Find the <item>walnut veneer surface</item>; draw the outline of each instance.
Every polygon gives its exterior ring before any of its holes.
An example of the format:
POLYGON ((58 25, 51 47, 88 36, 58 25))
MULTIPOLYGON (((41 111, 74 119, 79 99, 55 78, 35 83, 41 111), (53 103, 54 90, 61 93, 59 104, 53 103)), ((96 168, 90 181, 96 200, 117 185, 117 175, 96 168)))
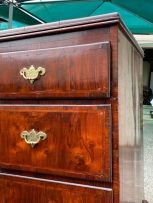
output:
MULTIPOLYGON (((6 31, 0 33, 0 134, 0 203, 72 203, 140 203, 143 199, 143 156, 142 152, 141 93, 142 62, 143 52, 137 44, 117 14, 106 15, 52 23, 6 31), (35 81, 26 80, 20 72, 22 68, 27 68, 31 66, 44 68, 46 72, 35 81), (34 136, 32 133, 23 139, 22 133, 31 132, 32 129, 46 134, 46 138, 35 145, 28 144, 29 136, 34 136)), ((33 137, 33 143, 37 137, 33 137)))

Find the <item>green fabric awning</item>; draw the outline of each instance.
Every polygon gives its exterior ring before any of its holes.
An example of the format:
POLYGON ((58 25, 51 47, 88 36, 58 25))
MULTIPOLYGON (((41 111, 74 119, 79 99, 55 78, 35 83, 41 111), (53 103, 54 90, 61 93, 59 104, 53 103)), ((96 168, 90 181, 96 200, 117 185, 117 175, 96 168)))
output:
MULTIPOLYGON (((122 18, 127 27, 131 30, 132 33, 137 34, 153 34, 153 0, 127 0, 129 1, 123 0, 87 0, 89 1, 81 0, 61 0, 25 0, 18 0, 17 3, 19 3, 18 6, 14 3, 13 21, 13 25, 12 23, 13 28, 26 26, 38 24, 42 23, 55 22, 55 21, 71 19, 91 16, 105 14, 114 12, 118 12, 122 18)), ((4 5, 4 1, 8 2, 13 0, 0 0, 0 17, 8 21, 9 11, 9 4, 4 5)), ((8 28, 8 23, 3 21, 0 25, 0 30, 8 28)))

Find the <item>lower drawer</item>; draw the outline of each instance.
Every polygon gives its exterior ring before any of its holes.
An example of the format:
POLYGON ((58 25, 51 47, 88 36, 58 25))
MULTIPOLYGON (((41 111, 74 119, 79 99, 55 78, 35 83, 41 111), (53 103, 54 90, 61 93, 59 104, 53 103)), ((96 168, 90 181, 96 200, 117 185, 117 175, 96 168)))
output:
POLYGON ((10 175, 5 176, 1 174, 0 177, 0 202, 3 203, 20 203, 18 202, 27 203, 112 203, 112 190, 110 189, 96 187, 92 187, 87 185, 80 185, 68 183, 53 181, 31 179, 26 177, 16 176, 17 177, 9 176, 10 175))
POLYGON ((109 105, 89 105, 85 106, 81 105, 36 105, 32 106, 24 105, 23 106, 19 105, 13 106, 5 105, 0 107, 0 167, 12 169, 22 170, 71 177, 111 182, 111 137, 111 111, 109 105))

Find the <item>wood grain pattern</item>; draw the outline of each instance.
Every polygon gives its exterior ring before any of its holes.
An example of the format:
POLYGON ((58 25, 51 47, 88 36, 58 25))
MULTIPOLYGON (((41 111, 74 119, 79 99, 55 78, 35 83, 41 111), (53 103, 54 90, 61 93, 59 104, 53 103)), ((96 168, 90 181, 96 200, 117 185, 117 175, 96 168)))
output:
POLYGON ((109 14, 101 15, 89 17, 77 19, 68 20, 51 23, 44 24, 42 25, 28 26, 23 28, 8 30, 1 31, 0 36, 0 41, 9 41, 19 39, 36 37, 44 35, 48 35, 59 34, 67 32, 71 32, 81 30, 88 30, 94 28, 100 27, 104 29, 106 27, 117 25, 122 31, 126 36, 141 55, 142 56, 144 55, 143 51, 133 36, 129 31, 123 22, 118 13, 113 13, 109 14))
POLYGON ((77 106, 73 105, 63 106, 40 106, 0 106, 0 121, 1 119, 0 128, 0 167, 19 169, 23 170, 47 173, 64 176, 83 178, 102 181, 111 181, 111 110, 109 105, 99 105, 77 106), (33 129, 44 132, 48 135, 47 139, 41 142, 33 148, 24 141, 20 136, 22 131, 29 131, 33 129))
POLYGON ((15 177, 7 175, 5 176, 0 175, 0 191, 1 197, 0 202, 3 203, 20 203, 18 202, 27 203, 62 203, 112 203, 112 189, 102 188, 90 187, 86 185, 79 186, 71 184, 67 184, 63 182, 53 181, 43 181, 38 179, 34 180, 30 178, 31 177, 27 178, 17 176, 15 177))
MULTIPOLYGON (((27 81, 22 81, 19 77, 13 85, 6 80, 8 76, 6 72, 5 83, 3 70, 2 82, 0 104, 8 104, 10 105, 0 107, 2 133, 0 133, 0 144, 3 150, 0 147, 0 152, 1 166, 0 164, 1 177, 6 173, 21 175, 43 178, 49 180, 61 180, 81 184, 81 191, 85 191, 84 184, 95 185, 101 187, 107 187, 113 194, 103 197, 102 194, 98 200, 95 198, 96 192, 92 192, 92 201, 89 194, 83 196, 78 187, 73 199, 68 197, 67 193, 59 194, 55 198, 55 202, 61 201, 67 203, 76 201, 78 203, 102 203, 112 202, 115 203, 138 203, 142 202, 143 196, 142 175, 142 164, 140 159, 142 140, 140 136, 141 132, 139 104, 140 98, 139 92, 141 84, 139 72, 142 60, 143 53, 141 49, 134 40, 132 36, 124 26, 117 14, 102 16, 79 20, 67 21, 60 24, 56 23, 23 29, 0 32, 0 53, 5 69, 9 73, 18 69, 16 65, 19 61, 27 66, 33 62, 40 67, 40 62, 49 67, 49 77, 45 76, 35 83, 32 90, 27 81), (42 142, 32 150, 22 139, 19 142, 17 134, 24 127, 31 129, 37 126, 38 130, 48 131, 49 139, 42 142), (53 68, 50 64, 60 67, 59 71, 53 71, 53 68), (109 108, 111 105, 112 125, 110 123, 109 108), (53 63, 50 55, 55 57, 57 61, 53 63), (27 154, 22 161, 24 149, 27 154), (70 78, 70 69, 74 76, 70 78), (52 86, 51 93, 49 87, 52 81, 52 86), (7 136, 12 141, 10 146, 7 136), (72 61, 73 63, 73 71, 70 67, 72 61), (111 157, 112 159, 112 175, 111 173, 111 157), (7 63, 11 64, 13 68, 11 69, 7 63), (5 130, 7 131, 7 135, 3 136, 5 130), (49 153, 49 162, 47 162, 47 157, 49 153), (62 69, 61 66, 70 68, 62 69), (55 156, 50 156, 53 151, 55 156), (134 144, 129 146, 129 142, 134 144), (105 170, 100 171, 101 167, 105 170), (110 72, 110 78, 107 76, 110 72), (18 121, 22 123, 21 127, 18 121), (46 144, 49 150, 45 148, 46 144), (110 150, 112 142, 112 151, 110 150)), ((35 184, 33 186, 32 195, 24 196, 23 200, 37 202, 38 197, 42 198, 41 191, 39 196, 37 192, 37 182, 39 186, 39 181, 35 180, 35 184)), ((28 187, 24 187, 25 179, 21 177, 19 185, 22 187, 24 192, 29 191, 28 187)), ((5 179, 6 183, 11 185, 12 179, 3 177, 3 184, 5 179)), ((12 190, 17 191, 20 187, 15 184, 12 190)), ((45 194, 46 183, 42 184, 42 190, 45 194)), ((18 191, 17 194, 14 198, 21 197, 18 191)), ((53 190, 58 190, 58 185, 56 185, 53 190)), ((1 188, 0 193, 2 196, 4 191, 1 188)), ((18 181, 18 177, 14 177, 14 181, 18 181)), ((9 195, 12 188, 8 187, 9 195)), ((28 182, 32 185, 32 179, 28 182)), ((43 203, 47 200, 41 199, 43 203)), ((0 65, 0 70, 4 67, 0 65)), ((7 185, 3 188, 6 189, 7 185)))
POLYGON ((3 71, 1 72, 0 77, 0 97, 3 98, 40 98, 69 97, 73 98, 80 97, 85 97, 89 98, 98 97, 110 97, 110 46, 109 42, 100 42, 98 43, 70 46, 56 48, 46 49, 40 49, 34 50, 5 53, 0 53, 0 66, 3 71), (42 67, 46 69, 45 75, 40 77, 34 84, 31 84, 25 79, 20 74, 20 70, 24 67, 29 68, 32 64, 35 68, 42 67))
MULTIPOLYGON (((9 41, 9 43, 6 43, 5 40, 0 44, 0 53, 14 52, 19 51, 24 51, 40 49, 48 49, 58 47, 73 46, 87 44, 104 42, 112 40, 111 44, 113 59, 111 66, 115 68, 112 71, 111 86, 112 84, 111 94, 113 97, 117 97, 117 84, 116 80, 117 80, 116 72, 117 64, 116 60, 117 52, 116 54, 117 40, 116 42, 117 37, 116 33, 117 31, 117 27, 113 25, 112 33, 110 33, 110 26, 101 28, 97 27, 93 29, 85 30, 87 29, 77 30, 76 32, 62 33, 55 35, 38 36, 34 38, 29 38, 27 39, 23 37, 23 35, 16 40, 9 41)), ((113 100, 109 100, 107 101, 98 99, 86 100, 88 99, 76 100, 72 99, 68 100, 61 98, 57 100, 51 100, 47 99, 47 100, 42 99, 24 100, 14 100, 12 95, 11 100, 5 98, 5 100, 0 99, 0 103, 21 104, 48 104, 83 104, 87 105, 92 104, 99 104, 112 103, 113 105, 113 100)), ((113 124, 113 137, 114 135, 113 142, 113 156, 113 189, 114 187, 113 196, 113 201, 118 203, 119 198, 118 179, 118 167, 117 169, 118 162, 116 162, 117 156, 116 143, 117 135, 118 137, 117 130, 117 122, 115 125, 113 124), (115 157, 114 155, 115 152, 115 157)), ((112 184, 106 182, 96 181, 92 181, 81 179, 67 179, 67 181, 71 181, 75 183, 79 182, 83 184, 85 182, 91 185, 108 186, 106 187, 112 188, 112 184)), ((49 176, 49 174, 47 179, 52 178, 60 180, 64 180, 64 178, 60 176, 49 176)), ((16 171, 12 170, 10 166, 10 173, 17 173, 16 171)), ((117 119, 114 113, 113 118, 113 122, 117 119)), ((18 173, 21 174, 20 168, 18 168, 18 173)), ((38 174, 35 176, 43 176, 38 174)), ((7 170, 4 168, 3 172, 7 170)), ((27 176, 29 174, 25 172, 27 176)), ((9 165, 7 168, 9 169, 9 165)), ((46 174, 43 175, 46 176, 46 174)))

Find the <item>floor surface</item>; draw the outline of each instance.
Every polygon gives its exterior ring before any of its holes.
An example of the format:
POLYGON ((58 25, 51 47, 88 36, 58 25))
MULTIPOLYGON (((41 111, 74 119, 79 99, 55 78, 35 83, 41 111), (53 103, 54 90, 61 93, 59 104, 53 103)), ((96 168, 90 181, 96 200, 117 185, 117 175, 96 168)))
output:
MULTIPOLYGON (((149 203, 153 203, 153 118, 152 120, 150 116, 149 114, 150 119, 147 119, 147 116, 145 116, 143 127, 144 127, 143 130, 144 148, 144 182, 145 194, 145 198, 149 203)), ((148 112, 149 113, 150 112, 150 108, 148 112)), ((152 109, 153 111, 153 106, 152 109)))

